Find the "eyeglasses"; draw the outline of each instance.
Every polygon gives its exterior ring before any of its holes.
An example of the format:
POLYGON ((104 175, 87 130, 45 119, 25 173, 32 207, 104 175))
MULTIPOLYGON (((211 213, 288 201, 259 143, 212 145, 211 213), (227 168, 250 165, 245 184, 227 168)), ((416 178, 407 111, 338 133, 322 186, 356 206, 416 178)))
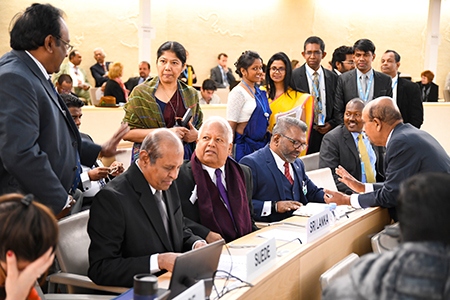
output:
POLYGON ((274 67, 272 67, 271 66, 270 71, 274 73, 278 72, 281 73, 285 73, 286 69, 283 67, 278 68, 274 67))
POLYGON ((304 53, 308 56, 312 56, 314 54, 316 56, 320 56, 322 53, 322 51, 307 51, 304 53))
POLYGON ((342 63, 345 63, 350 65, 354 65, 355 64, 354 61, 342 61, 342 63))
POLYGON ((306 143, 302 143, 289 137, 285 135, 280 133, 281 137, 282 136, 288 140, 292 143, 294 148, 296 149, 300 148, 302 150, 306 149, 308 145, 306 143))
POLYGON ((55 37, 64 43, 67 51, 68 52, 72 51, 73 47, 74 46, 70 45, 70 43, 64 40, 60 37, 55 37))

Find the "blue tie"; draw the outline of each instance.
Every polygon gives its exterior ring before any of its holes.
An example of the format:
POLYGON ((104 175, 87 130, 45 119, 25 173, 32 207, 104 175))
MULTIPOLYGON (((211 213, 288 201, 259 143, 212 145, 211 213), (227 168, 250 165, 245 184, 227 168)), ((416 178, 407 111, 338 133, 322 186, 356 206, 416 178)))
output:
POLYGON ((227 192, 224 187, 222 181, 222 171, 221 169, 217 169, 215 170, 216 180, 216 184, 219 191, 220 196, 224 202, 230 215, 231 219, 232 219, 234 224, 235 224, 234 218, 232 213, 230 203, 227 194, 227 192))

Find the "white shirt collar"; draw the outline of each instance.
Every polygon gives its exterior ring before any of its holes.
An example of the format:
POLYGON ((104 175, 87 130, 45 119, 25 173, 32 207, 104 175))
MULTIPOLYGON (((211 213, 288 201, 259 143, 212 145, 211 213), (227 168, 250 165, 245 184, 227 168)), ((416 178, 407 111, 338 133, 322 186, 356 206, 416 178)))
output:
POLYGON ((393 132, 395 128, 395 126, 390 132, 387 139, 385 147, 387 147, 393 132))
POLYGON ((269 147, 270 151, 274 158, 275 162, 277 166, 280 171, 284 172, 284 165, 285 161, 275 152, 269 147))
MULTIPOLYGON (((148 183, 149 186, 151 190, 153 195, 155 195, 155 194, 157 190, 148 183)), ((135 162, 136 165, 142 174, 143 174, 143 172, 138 163, 139 159, 138 158, 135 162)))
POLYGON ((313 72, 317 72, 321 78, 322 74, 323 71, 321 66, 320 65, 317 71, 316 71, 311 68, 306 64, 305 63, 305 67, 308 73, 312 76, 315 73, 313 72))
POLYGON ((50 79, 51 77, 48 73, 44 67, 32 54, 25 50, 25 54, 26 52, 30 57, 36 64, 41 71, 44 76, 46 79, 50 79))
MULTIPOLYGON (((216 183, 216 177, 215 172, 216 168, 214 168, 207 166, 203 164, 202 163, 202 168, 208 172, 208 174, 213 182, 216 183)), ((225 176, 224 165, 218 169, 221 169, 222 173, 222 179, 224 182, 225 176)))
POLYGON ((356 68, 358 80, 362 75, 365 75, 370 76, 371 72, 373 72, 373 68, 372 68, 368 71, 366 73, 362 73, 359 69, 356 68))

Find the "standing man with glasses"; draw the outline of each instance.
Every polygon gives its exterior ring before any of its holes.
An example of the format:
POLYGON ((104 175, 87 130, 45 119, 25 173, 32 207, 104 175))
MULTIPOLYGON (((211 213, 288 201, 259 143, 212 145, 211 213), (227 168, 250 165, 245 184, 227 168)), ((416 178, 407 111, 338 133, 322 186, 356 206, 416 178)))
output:
POLYGON ((68 29, 62 17, 62 11, 48 4, 33 4, 14 20, 10 34, 10 45, 13 50, 5 54, 0 60, 0 139, 0 194, 15 192, 34 194, 38 200, 52 209, 57 214, 70 207, 73 199, 68 195, 74 192, 79 181, 80 162, 85 165, 92 165, 99 154, 111 157, 117 153, 116 147, 122 137, 129 129, 127 125, 123 125, 113 138, 102 146, 81 140, 78 130, 66 106, 56 91, 50 80, 50 74, 58 72, 61 64, 71 47, 68 29))
POLYGON ((255 221, 270 222, 279 221, 291 216, 293 212, 301 206, 311 202, 325 203, 323 188, 318 188, 308 177, 305 173, 303 162, 298 157, 300 152, 308 146, 306 142, 306 131, 307 127, 305 123, 298 119, 290 117, 284 117, 279 119, 273 129, 270 143, 265 147, 253 153, 242 158, 240 163, 249 166, 252 172, 253 180, 253 193, 252 200, 253 204, 255 221))
POLYGON ((301 53, 307 62, 293 71, 292 78, 294 88, 298 90, 307 92, 314 96, 314 123, 313 128, 310 134, 309 143, 307 154, 315 153, 320 151, 320 147, 323 136, 337 125, 336 121, 332 118, 334 105, 334 95, 338 76, 332 72, 321 66, 321 60, 326 57, 325 45, 322 39, 316 36, 311 36, 304 42, 304 51, 301 53))
POLYGON ((353 70, 355 66, 353 59, 353 48, 348 46, 343 45, 339 47, 334 50, 332 58, 331 65, 335 74, 340 75, 345 72, 353 70))

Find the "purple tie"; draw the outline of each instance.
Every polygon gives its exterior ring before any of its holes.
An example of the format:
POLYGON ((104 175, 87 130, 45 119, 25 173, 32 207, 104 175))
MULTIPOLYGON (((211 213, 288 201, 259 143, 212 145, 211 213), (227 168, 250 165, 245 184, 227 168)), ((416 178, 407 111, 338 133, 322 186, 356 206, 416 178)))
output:
POLYGON ((221 169, 217 169, 215 170, 216 180, 216 185, 219 191, 220 196, 224 202, 231 217, 233 221, 233 223, 235 223, 234 218, 232 213, 230 204, 228 199, 227 192, 225 189, 225 188, 222 183, 222 171, 221 169))

